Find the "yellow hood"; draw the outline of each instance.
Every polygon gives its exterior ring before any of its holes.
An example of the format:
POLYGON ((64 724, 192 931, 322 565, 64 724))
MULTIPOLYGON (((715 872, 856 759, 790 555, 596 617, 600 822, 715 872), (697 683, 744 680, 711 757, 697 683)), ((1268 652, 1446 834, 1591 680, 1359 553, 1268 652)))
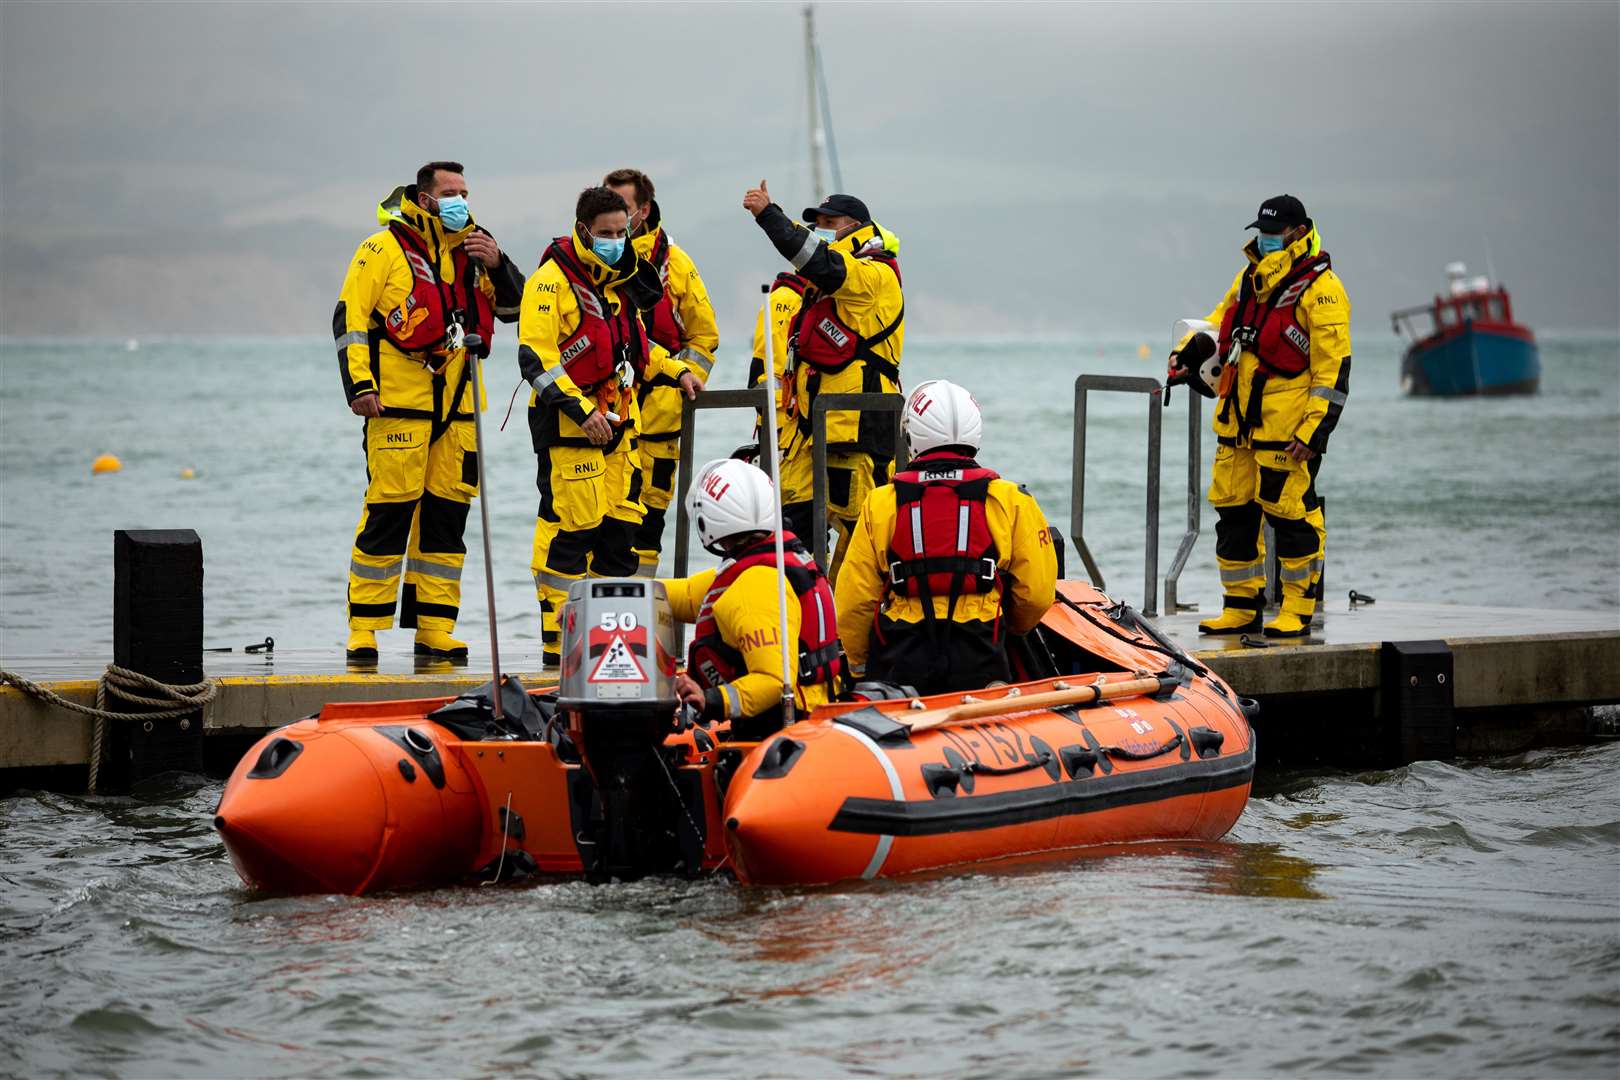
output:
POLYGON ((377 206, 377 222, 386 228, 398 223, 416 234, 431 252, 436 252, 439 265, 439 276, 445 283, 454 283, 455 273, 452 251, 477 226, 469 214, 469 222, 463 229, 453 232, 446 230, 437 216, 426 211, 415 201, 416 189, 415 185, 397 187, 377 206))

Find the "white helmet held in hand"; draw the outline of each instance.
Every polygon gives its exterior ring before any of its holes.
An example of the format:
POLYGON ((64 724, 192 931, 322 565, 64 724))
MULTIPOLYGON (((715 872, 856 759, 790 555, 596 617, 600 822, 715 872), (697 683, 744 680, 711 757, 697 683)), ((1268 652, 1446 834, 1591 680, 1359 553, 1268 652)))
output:
POLYGON ((716 545, 721 541, 744 533, 770 531, 774 528, 774 488, 768 476, 761 470, 748 462, 729 458, 709 462, 700 469, 687 496, 688 512, 696 526, 701 544, 708 550, 717 554, 716 545))
POLYGON ((946 380, 932 380, 919 385, 909 397, 902 416, 902 429, 913 457, 942 446, 964 446, 976 451, 980 448, 982 437, 982 417, 978 404, 967 390, 946 380))

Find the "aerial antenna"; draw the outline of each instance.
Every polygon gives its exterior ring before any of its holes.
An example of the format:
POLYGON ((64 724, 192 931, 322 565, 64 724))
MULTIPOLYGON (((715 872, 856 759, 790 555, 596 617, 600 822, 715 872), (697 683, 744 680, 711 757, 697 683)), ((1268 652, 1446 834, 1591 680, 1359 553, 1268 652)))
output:
MULTIPOLYGON (((784 724, 791 722, 795 694, 793 671, 790 667, 787 600, 787 583, 785 564, 779 437, 776 416, 780 390, 776 374, 773 339, 774 308, 771 284, 767 283, 760 288, 765 297, 763 312, 764 358, 763 367, 768 400, 765 412, 767 439, 773 464, 767 471, 772 481, 773 503, 773 519, 779 607, 779 637, 782 668, 782 713, 784 724)), ((794 662, 798 658, 795 640, 794 662)))
POLYGON ((1482 234, 1482 239, 1484 244, 1487 262, 1487 270, 1491 283, 1494 285, 1498 284, 1497 278, 1494 269, 1494 262, 1492 256, 1488 235, 1482 234))
POLYGON ((481 420, 482 404, 481 400, 482 382, 477 348, 469 345, 465 354, 466 361, 471 367, 471 382, 473 398, 473 413, 477 467, 476 471, 486 587, 493 687, 492 700, 493 717, 498 724, 504 721, 502 698, 502 675, 500 661, 490 531, 488 490, 485 483, 484 467, 487 459, 481 420))

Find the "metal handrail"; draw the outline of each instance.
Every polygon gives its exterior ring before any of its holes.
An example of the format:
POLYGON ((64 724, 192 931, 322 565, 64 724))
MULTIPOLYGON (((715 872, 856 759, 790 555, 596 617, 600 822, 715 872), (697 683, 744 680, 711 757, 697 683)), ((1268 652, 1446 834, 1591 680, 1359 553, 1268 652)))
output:
POLYGON ((1084 478, 1086 450, 1087 395, 1092 391, 1143 393, 1148 395, 1148 438, 1145 579, 1143 613, 1157 615, 1157 571, 1159 528, 1158 511, 1162 402, 1159 382, 1153 378, 1082 374, 1075 379, 1074 390, 1073 459, 1071 491, 1071 535, 1093 583, 1100 589, 1105 587, 1104 580, 1084 538, 1084 478))
MULTIPOLYGON (((772 406, 768 390, 762 386, 748 389, 704 390, 694 399, 682 399, 681 437, 678 477, 675 495, 676 511, 676 530, 673 573, 677 577, 687 577, 690 543, 686 496, 691 483, 693 470, 695 412, 704 409, 749 409, 759 412, 772 406)), ((759 425, 758 464, 774 479, 778 456, 774 448, 767 448, 764 426, 759 425)))
POLYGON ((1167 614, 1196 610, 1196 604, 1181 604, 1178 599, 1178 586, 1179 578, 1191 555, 1200 532, 1202 498, 1201 439, 1202 429, 1200 396, 1189 389, 1186 394, 1189 400, 1188 441, 1188 473, 1187 530, 1183 537, 1164 581, 1164 605, 1167 614))
POLYGON ((813 506, 812 550, 818 566, 827 568, 827 509, 828 479, 827 475, 826 414, 830 411, 862 411, 893 412, 895 419, 895 462, 897 470, 908 462, 900 427, 905 398, 898 393, 858 393, 818 394, 812 406, 813 506))

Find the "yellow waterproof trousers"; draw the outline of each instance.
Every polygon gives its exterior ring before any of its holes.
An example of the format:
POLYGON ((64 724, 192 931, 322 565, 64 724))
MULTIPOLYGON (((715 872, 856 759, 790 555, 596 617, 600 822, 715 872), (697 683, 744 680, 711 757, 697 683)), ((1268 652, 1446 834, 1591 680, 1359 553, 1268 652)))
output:
POLYGON ((889 483, 892 472, 892 461, 876 459, 870 454, 856 451, 829 451, 827 455, 828 486, 827 515, 829 525, 836 531, 837 539, 827 572, 829 580, 835 580, 861 509, 867 497, 875 487, 889 483))
POLYGON ((633 546, 636 529, 641 525, 646 510, 639 500, 642 479, 640 454, 635 442, 628 438, 610 452, 587 446, 552 446, 538 453, 539 511, 535 530, 531 566, 541 610, 543 660, 548 666, 560 660, 561 616, 571 584, 586 577, 628 577, 637 574, 638 560, 633 546))
POLYGON ((680 443, 678 436, 671 438, 643 438, 639 440, 641 463, 641 480, 640 501, 645 508, 643 521, 636 531, 634 545, 638 561, 638 576, 657 577, 667 513, 673 499, 679 463, 680 443))
POLYGON ((1314 615, 1319 596, 1326 523, 1314 488, 1322 457, 1299 463, 1281 449, 1221 444, 1217 448, 1208 499, 1219 515, 1215 533, 1217 558, 1226 609, 1258 610, 1265 583, 1263 521, 1270 521, 1275 535, 1282 591, 1281 608, 1307 621, 1314 615))
POLYGON ((400 626, 452 632, 459 614, 460 582, 466 553, 463 536, 471 499, 477 494, 477 462, 473 421, 450 422, 435 439, 431 420, 395 418, 386 415, 365 421, 368 486, 351 557, 348 584, 348 613, 350 630, 383 630, 393 625, 403 575, 404 595, 400 626))

